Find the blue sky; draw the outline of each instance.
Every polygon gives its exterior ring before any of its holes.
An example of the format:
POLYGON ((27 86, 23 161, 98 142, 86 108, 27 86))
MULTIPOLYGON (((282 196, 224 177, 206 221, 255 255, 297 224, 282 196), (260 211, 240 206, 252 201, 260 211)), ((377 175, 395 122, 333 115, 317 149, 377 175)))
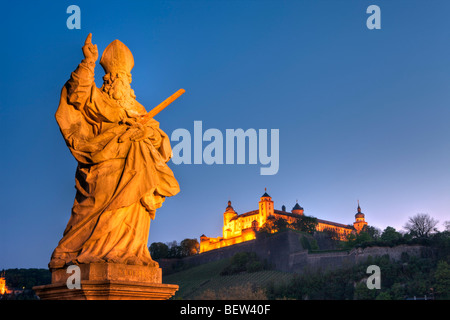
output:
MULTIPOLYGON (((129 46, 135 60, 132 85, 138 100, 149 110, 181 87, 187 93, 156 117, 164 131, 170 135, 176 128, 185 128, 193 134, 194 121, 202 121, 204 129, 279 129, 280 137, 279 172, 271 176, 259 175, 260 165, 170 165, 180 184, 182 192, 166 201, 150 227, 150 243, 221 235, 222 215, 229 199, 239 214, 256 209, 265 187, 279 209, 283 204, 290 210, 297 199, 308 215, 345 224, 354 222, 358 198, 369 224, 381 229, 392 226, 400 230, 410 216, 426 212, 442 223, 450 218, 450 28, 448 24, 449 1, 387 1, 375 0, 321 1, 180 0, 176 1, 28 1, 3 5, 1 24, 3 36, 0 114, 1 185, 0 234, 0 268, 45 267, 68 221, 75 193, 74 178, 76 163, 65 145, 54 117, 62 87, 83 57, 81 49, 87 34, 91 32, 100 52, 115 38, 129 46), (81 8, 81 30, 68 30, 66 8, 73 3, 81 8), (366 8, 373 3, 381 8, 381 30, 368 30, 366 8)), ((103 70, 97 65, 96 82, 100 87, 103 70)))

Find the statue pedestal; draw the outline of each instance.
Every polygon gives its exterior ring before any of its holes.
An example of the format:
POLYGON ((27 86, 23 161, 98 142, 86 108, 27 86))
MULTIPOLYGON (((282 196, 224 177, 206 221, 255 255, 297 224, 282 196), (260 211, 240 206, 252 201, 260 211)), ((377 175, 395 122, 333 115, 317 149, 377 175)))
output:
POLYGON ((160 267, 152 267, 120 264, 108 263, 94 263, 92 264, 79 265, 80 269, 80 289, 69 289, 67 285, 67 279, 74 276, 73 271, 67 274, 66 269, 60 269, 52 271, 52 284, 32 287, 41 300, 166 300, 173 296, 178 289, 178 285, 166 284, 162 284, 162 272, 160 267))

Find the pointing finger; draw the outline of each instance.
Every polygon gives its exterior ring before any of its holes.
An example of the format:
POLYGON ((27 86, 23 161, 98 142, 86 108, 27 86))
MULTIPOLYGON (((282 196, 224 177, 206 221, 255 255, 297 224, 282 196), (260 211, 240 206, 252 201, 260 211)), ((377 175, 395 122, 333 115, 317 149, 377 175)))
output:
POLYGON ((90 44, 91 42, 92 37, 92 33, 89 33, 85 41, 85 44, 90 44))

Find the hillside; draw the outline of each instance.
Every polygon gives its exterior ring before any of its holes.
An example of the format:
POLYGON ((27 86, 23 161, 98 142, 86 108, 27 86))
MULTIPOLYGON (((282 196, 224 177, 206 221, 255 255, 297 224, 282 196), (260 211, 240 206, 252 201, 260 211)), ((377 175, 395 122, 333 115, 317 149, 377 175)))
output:
POLYGON ((204 264, 182 271, 172 274, 163 277, 163 283, 176 284, 180 285, 179 291, 175 294, 174 299, 214 299, 219 298, 226 299, 227 293, 230 299, 237 298, 247 299, 264 298, 259 289, 264 288, 272 283, 282 283, 293 278, 293 274, 272 270, 265 270, 253 272, 241 272, 236 274, 226 275, 221 275, 221 272, 231 264, 232 259, 228 258, 204 264), (239 291, 241 296, 236 297, 236 292, 231 291, 239 291), (217 297, 218 292, 223 293, 223 296, 217 297))
POLYGON ((225 259, 211 262, 162 277, 164 283, 177 284, 181 287, 173 299, 231 299, 242 300, 246 299, 261 300, 269 299, 355 300, 401 300, 418 298, 423 299, 448 299, 450 287, 449 279, 450 271, 450 265, 443 261, 439 261, 432 257, 415 257, 405 254, 400 261, 394 261, 387 256, 377 257, 371 257, 364 263, 337 270, 323 271, 312 271, 302 274, 287 273, 273 270, 266 270, 254 272, 241 272, 230 275, 223 275, 223 271, 230 265, 232 259, 225 259), (366 284, 368 278, 367 269, 368 265, 379 265, 382 271, 381 282, 381 290, 369 290, 366 284))

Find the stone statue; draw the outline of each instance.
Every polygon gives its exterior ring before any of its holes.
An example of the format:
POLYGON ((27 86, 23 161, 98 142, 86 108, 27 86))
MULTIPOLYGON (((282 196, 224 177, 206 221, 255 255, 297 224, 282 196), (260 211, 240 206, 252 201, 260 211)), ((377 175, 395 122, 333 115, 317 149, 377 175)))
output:
POLYGON ((135 98, 134 92, 131 88, 131 70, 134 65, 134 59, 129 49, 117 39, 107 46, 101 58, 100 63, 105 72, 103 85, 100 89, 96 87, 94 80, 94 70, 98 55, 97 46, 91 43, 92 35, 89 34, 82 49, 84 58, 62 89, 60 103, 55 116, 66 143, 78 163, 75 179, 76 194, 70 219, 61 240, 52 255, 49 265, 49 269, 59 269, 71 264, 114 263, 155 267, 159 265, 151 259, 147 245, 150 223, 166 198, 175 195, 179 192, 179 185, 167 163, 172 155, 169 137, 159 128, 159 123, 152 118, 144 122, 140 121, 148 112, 135 98))

